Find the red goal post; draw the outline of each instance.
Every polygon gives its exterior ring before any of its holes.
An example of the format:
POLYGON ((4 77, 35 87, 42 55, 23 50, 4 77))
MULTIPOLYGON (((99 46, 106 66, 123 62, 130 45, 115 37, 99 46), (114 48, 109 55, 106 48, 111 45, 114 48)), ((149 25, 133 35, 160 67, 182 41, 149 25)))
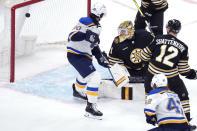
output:
MULTIPOLYGON (((15 53, 16 47, 16 39, 18 40, 17 36, 15 35, 19 35, 16 32, 16 11, 19 9, 36 4, 43 3, 41 2, 47 1, 51 1, 49 0, 0 0, 0 4, 4 3, 4 6, 8 6, 5 8, 9 8, 11 14, 10 15, 11 19, 10 23, 11 25, 4 23, 5 26, 10 26, 10 42, 9 40, 7 41, 11 43, 10 44, 10 46, 8 50, 10 53, 7 54, 10 55, 10 59, 9 62, 4 62, 3 65, 0 61, 0 65, 2 65, 4 66, 4 63, 9 65, 10 66, 9 73, 9 80, 10 82, 14 82, 15 80, 15 67, 16 51, 15 53)), ((87 14, 88 16, 90 11, 91 5, 91 0, 80 0, 80 1, 87 2, 87 8, 84 10, 87 10, 87 14)), ((80 4, 79 1, 76 0, 65 0, 68 1, 75 1, 80 4)), ((0 76, 3 75, 5 74, 0 74, 0 76)), ((55 1, 53 2, 57 2, 59 1, 55 1)), ((0 41, 1 43, 1 38, 0 41)), ((9 43, 7 43, 8 44, 9 46, 9 43)), ((68 6, 70 6, 69 4, 68 6)), ((5 41, 4 39, 3 41, 5 41)))
POLYGON ((16 9, 26 6, 30 6, 29 5, 43 1, 45 0, 31 0, 26 2, 25 2, 14 5, 11 9, 11 50, 10 54, 11 52, 10 57, 10 82, 14 82, 15 74, 15 15, 16 15, 15 13, 16 9))

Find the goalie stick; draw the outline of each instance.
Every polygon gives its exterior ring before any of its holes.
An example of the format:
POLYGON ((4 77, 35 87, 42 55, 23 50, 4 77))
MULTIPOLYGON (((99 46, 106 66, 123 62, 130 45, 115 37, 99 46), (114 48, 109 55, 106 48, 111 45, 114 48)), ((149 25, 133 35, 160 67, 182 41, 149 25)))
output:
MULTIPOLYGON (((136 6, 142 17, 146 17, 145 16, 139 6, 137 2, 135 1, 137 0, 133 0, 133 1, 136 6)), ((155 36, 151 28, 150 23, 150 21, 149 23, 146 19, 145 21, 146 25, 147 25, 150 32, 153 36, 155 36)))

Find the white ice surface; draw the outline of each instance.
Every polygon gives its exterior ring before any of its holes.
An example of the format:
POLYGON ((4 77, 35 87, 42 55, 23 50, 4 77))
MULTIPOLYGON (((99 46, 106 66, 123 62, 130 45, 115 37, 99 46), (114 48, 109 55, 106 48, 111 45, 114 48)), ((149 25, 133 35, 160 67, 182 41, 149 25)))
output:
MULTIPOLYGON (((87 104, 83 101, 79 101, 72 98, 72 93, 70 85, 74 80, 74 75, 69 79, 64 79, 66 73, 64 69, 68 65, 64 48, 59 48, 54 50, 50 49, 39 51, 35 54, 17 60, 16 75, 17 81, 15 87, 6 85, 0 87, 0 130, 3 131, 110 131, 144 131, 154 127, 151 125, 146 124, 143 112, 144 101, 128 101, 109 99, 110 98, 103 99, 99 99, 98 104, 100 109, 104 114, 103 121, 88 119, 84 117, 84 109, 87 104), (62 88, 67 83, 68 88, 62 88), (34 89, 30 87, 36 85, 34 89), (22 93, 26 91, 28 93, 22 93)), ((186 43, 189 47, 190 59, 189 63, 191 67, 197 69, 196 52, 197 47, 196 44, 197 17, 195 13, 197 12, 197 0, 169 0, 169 8, 166 12, 165 17, 165 22, 172 18, 180 19, 183 25, 182 29, 178 37, 186 43)), ((113 38, 117 35, 117 27, 121 21, 130 19, 133 21, 137 10, 131 0, 97 0, 106 4, 108 15, 100 22, 103 26, 103 31, 101 34, 101 48, 106 51, 109 51, 113 38)), ((192 123, 197 125, 197 81, 191 80, 187 80, 183 78, 190 94, 191 114, 193 118, 192 123)), ((94 4, 96 0, 92 0, 94 4)))

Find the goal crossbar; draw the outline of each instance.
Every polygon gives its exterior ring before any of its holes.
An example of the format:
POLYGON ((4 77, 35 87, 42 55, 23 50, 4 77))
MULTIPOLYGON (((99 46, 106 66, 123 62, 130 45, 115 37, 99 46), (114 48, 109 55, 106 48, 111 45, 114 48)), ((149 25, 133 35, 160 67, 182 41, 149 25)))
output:
MULTIPOLYGON (((15 37, 16 33, 15 35, 16 31, 15 27, 16 19, 16 10, 19 8, 27 6, 40 2, 44 1, 46 0, 30 0, 28 1, 14 5, 11 8, 11 46, 10 61, 11 59, 10 64, 10 81, 11 83, 15 81, 15 49, 16 35, 15 37)), ((91 9, 91 0, 87 0, 87 16, 89 16, 89 13, 91 9)))

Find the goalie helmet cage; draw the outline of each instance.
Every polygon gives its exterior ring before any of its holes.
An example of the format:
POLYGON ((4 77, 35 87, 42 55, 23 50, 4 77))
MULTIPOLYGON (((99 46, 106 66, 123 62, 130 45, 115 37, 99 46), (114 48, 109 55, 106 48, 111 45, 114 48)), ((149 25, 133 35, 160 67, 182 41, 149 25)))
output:
MULTIPOLYGON (((4 78, 0 78, 0 82, 5 82, 6 80, 10 82, 14 82, 15 80, 15 59, 17 55, 16 50, 16 48, 21 48, 19 49, 23 51, 18 54, 23 55, 25 55, 29 53, 33 53, 30 51, 32 50, 32 46, 35 46, 37 40, 37 36, 31 34, 31 37, 29 34, 26 36, 21 37, 21 32, 25 32, 23 28, 24 28, 26 19, 31 19, 32 15, 30 11, 30 14, 28 13, 34 5, 38 6, 36 5, 42 4, 42 9, 43 11, 45 7, 44 2, 48 2, 50 1, 56 3, 60 2, 61 5, 61 1, 63 2, 67 2, 66 5, 62 5, 60 6, 68 9, 70 16, 67 16, 67 21, 72 18, 76 15, 75 20, 73 19, 69 22, 71 23, 72 21, 72 26, 74 25, 72 20, 76 21, 77 18, 87 15, 89 15, 90 10, 91 6, 91 0, 58 0, 0 0, 0 15, 1 17, 4 12, 4 16, 8 17, 3 19, 7 19, 3 22, 4 27, 2 30, 0 26, 0 44, 1 42, 0 49, 0 77, 4 76, 8 76, 4 78), (17 47, 18 43, 22 44, 26 46, 31 46, 29 47, 22 47, 18 46, 17 47), (23 13, 23 17, 19 16, 21 12, 23 13), (69 9, 71 9, 74 4, 74 11, 69 9), (22 10, 23 8, 23 12, 17 10, 22 10), (5 71, 8 70, 10 71, 5 71)), ((63 13, 62 12, 62 10, 58 7, 52 12, 57 12, 57 14, 63 13)), ((52 39, 52 42, 44 40, 41 43, 44 41, 46 43, 56 43, 56 41, 52 39)), ((68 27, 70 28, 63 32, 69 33, 67 32, 72 29, 72 27, 68 27)), ((45 21, 44 24, 49 23, 49 25, 51 21, 45 21)), ((51 4, 51 6, 55 5, 56 4, 51 4)), ((39 14, 43 12, 38 12, 39 14)), ((2 21, 1 19, 0 23, 0 25, 2 21)), ((40 23, 36 23, 37 25, 40 23)), ((31 27, 34 28, 36 27, 31 27)))

